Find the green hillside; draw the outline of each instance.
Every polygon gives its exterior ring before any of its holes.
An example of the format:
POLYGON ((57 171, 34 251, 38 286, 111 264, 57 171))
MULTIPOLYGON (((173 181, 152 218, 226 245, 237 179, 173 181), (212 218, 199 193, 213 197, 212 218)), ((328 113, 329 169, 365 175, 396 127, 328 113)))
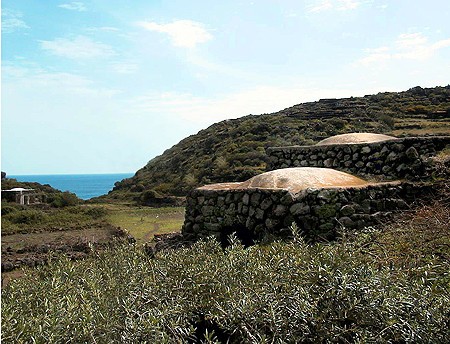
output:
POLYGON ((327 137, 342 133, 362 131, 391 134, 397 136, 434 135, 450 134, 450 86, 430 88, 416 87, 404 92, 388 92, 365 96, 339 99, 324 99, 314 102, 299 104, 272 114, 252 115, 232 120, 226 120, 212 125, 196 134, 186 138, 150 161, 131 178, 119 182, 111 192, 101 199, 133 200, 143 204, 150 204, 152 199, 161 195, 183 196, 193 187, 214 182, 241 181, 265 171, 267 159, 264 149, 270 146, 293 145, 309 145, 327 137))

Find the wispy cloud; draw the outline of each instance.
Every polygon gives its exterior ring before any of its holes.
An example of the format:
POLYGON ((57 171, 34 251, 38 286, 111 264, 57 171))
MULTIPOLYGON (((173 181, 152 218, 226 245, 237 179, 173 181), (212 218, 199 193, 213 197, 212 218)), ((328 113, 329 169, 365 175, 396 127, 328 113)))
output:
POLYGON ((98 42, 96 42, 85 36, 78 36, 72 39, 59 38, 49 41, 40 41, 41 48, 49 52, 54 55, 72 59, 88 59, 111 56, 115 54, 113 49, 111 46, 98 42))
POLYGON ((63 8, 68 10, 79 11, 79 12, 86 11, 87 9, 84 4, 83 2, 71 2, 69 3, 61 4, 57 7, 63 8))
POLYGON ((330 89, 316 88, 308 88, 285 86, 274 86, 266 85, 214 96, 209 98, 196 96, 188 93, 178 93, 174 92, 162 93, 150 93, 130 100, 130 111, 150 115, 168 115, 177 116, 184 120, 207 125, 221 120, 240 117, 246 115, 274 112, 301 102, 317 100, 321 98, 334 97, 355 96, 367 94, 373 90, 354 90, 343 88, 330 89))
POLYGON ((121 30, 115 27, 104 26, 102 27, 92 27, 86 28, 86 31, 91 32, 117 32, 121 30))
POLYGON ((64 72, 52 72, 36 66, 32 67, 27 67, 20 65, 5 63, 2 67, 2 76, 5 82, 18 88, 23 89, 49 89, 63 93, 72 94, 96 96, 103 96, 110 97, 118 94, 120 91, 113 89, 97 88, 93 81, 83 76, 72 73, 64 72))
POLYGON ((201 23, 189 20, 177 20, 167 24, 161 24, 154 22, 137 22, 138 25, 150 31, 152 31, 167 34, 174 46, 188 48, 195 48, 199 44, 207 42, 213 38, 212 34, 208 32, 204 25, 201 23))
POLYGON ((23 15, 21 12, 9 9, 3 8, 1 18, 2 16, 1 24, 2 32, 5 33, 11 33, 21 29, 29 29, 30 27, 26 24, 24 20, 22 19, 23 15))
POLYGON ((373 49, 366 49, 366 56, 357 61, 360 64, 365 65, 369 65, 384 62, 391 60, 427 60, 437 53, 439 50, 450 46, 450 38, 448 39, 440 40, 433 43, 429 42, 428 38, 421 33, 413 33, 409 34, 403 34, 399 35, 395 42, 389 46, 385 46, 373 49))
POLYGON ((346 11, 355 9, 361 5, 361 1, 353 0, 314 0, 311 4, 307 6, 307 11, 311 13, 316 13, 331 10, 346 11))
POLYGON ((132 74, 136 72, 139 68, 138 64, 130 62, 116 62, 111 64, 111 68, 117 73, 122 74, 132 74))

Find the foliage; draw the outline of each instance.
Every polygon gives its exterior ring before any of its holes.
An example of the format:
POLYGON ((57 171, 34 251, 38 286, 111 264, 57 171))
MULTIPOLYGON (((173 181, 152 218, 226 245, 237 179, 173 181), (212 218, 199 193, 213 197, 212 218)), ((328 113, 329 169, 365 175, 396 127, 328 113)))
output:
MULTIPOLYGON (((103 200, 124 200, 141 202, 140 195, 147 190, 154 190, 163 195, 184 196, 189 190, 200 185, 219 182, 242 181, 265 171, 267 160, 265 149, 270 146, 301 145, 308 145, 330 136, 350 132, 365 132, 388 133, 395 131, 396 135, 404 135, 422 129, 430 130, 429 126, 437 112, 450 113, 450 86, 445 87, 425 88, 416 87, 405 92, 389 92, 372 95, 299 104, 275 113, 256 116, 251 115, 236 119, 223 121, 184 139, 161 155, 151 160, 132 177, 117 183, 115 187, 103 200), (403 122, 414 122, 414 126, 408 125, 402 126, 403 122)), ((443 122, 439 122, 439 127, 432 130, 434 134, 450 133, 450 127, 443 122)))
POLYGON ((78 229, 91 226, 95 226, 100 222, 105 220, 107 213, 105 209, 99 206, 67 206, 63 208, 36 208, 7 205, 2 205, 2 235, 18 233, 23 233, 40 232, 60 230, 78 229), (5 208, 7 213, 3 214, 5 208))
POLYGON ((75 263, 65 259, 54 262, 51 266, 37 269, 33 274, 6 287, 2 296, 2 329, 4 343, 39 342, 111 342, 134 343, 195 342, 209 338, 211 342, 251 343, 284 342, 443 342, 450 335, 447 316, 449 311, 449 273, 436 274, 431 266, 417 270, 415 276, 370 263, 363 257, 359 243, 342 242, 334 245, 317 244, 310 246, 298 238, 294 242, 273 244, 245 249, 232 238, 233 245, 224 251, 215 240, 202 241, 189 248, 161 253, 156 259, 151 259, 138 247, 124 246, 115 251, 98 254, 97 258, 75 263))
POLYGON ((79 204, 80 200, 74 193, 71 193, 67 191, 65 192, 52 194, 52 195, 48 197, 48 203, 57 208, 61 208, 69 206, 73 206, 79 204))

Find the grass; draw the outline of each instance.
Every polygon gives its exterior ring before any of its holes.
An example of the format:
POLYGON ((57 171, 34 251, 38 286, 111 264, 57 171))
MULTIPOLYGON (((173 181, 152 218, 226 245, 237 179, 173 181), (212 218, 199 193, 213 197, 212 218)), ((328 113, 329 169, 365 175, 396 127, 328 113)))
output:
POLYGON ((136 239, 138 243, 142 243, 151 240, 155 234, 162 234, 172 232, 180 231, 184 221, 184 208, 180 207, 167 207, 161 208, 139 207, 130 207, 123 205, 109 204, 105 206, 108 212, 107 219, 111 224, 125 229, 136 239))

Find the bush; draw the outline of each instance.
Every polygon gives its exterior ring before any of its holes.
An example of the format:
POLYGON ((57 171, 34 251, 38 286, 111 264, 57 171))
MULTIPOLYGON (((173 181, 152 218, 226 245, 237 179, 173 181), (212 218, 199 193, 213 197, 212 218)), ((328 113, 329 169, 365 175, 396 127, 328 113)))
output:
POLYGON ((49 195, 48 203, 57 208, 59 208, 76 205, 80 203, 80 199, 73 193, 66 191, 66 192, 51 194, 53 195, 49 195))
POLYGON ((18 211, 17 207, 15 207, 10 205, 6 205, 2 204, 1 209, 1 215, 3 216, 11 213, 16 212, 18 211))
POLYGON ((115 251, 99 254, 98 258, 75 263, 64 259, 46 268, 38 268, 33 274, 6 287, 2 296, 2 334, 4 342, 111 342, 134 343, 146 342, 163 343, 186 342, 228 342, 232 343, 293 342, 321 343, 328 342, 427 342, 442 343, 449 337, 448 316, 450 300, 446 288, 450 280, 448 271, 441 275, 434 273, 432 267, 417 271, 417 277, 371 264, 362 259, 358 247, 346 243, 308 246, 300 240, 288 244, 274 243, 261 247, 254 246, 247 249, 233 241, 233 245, 224 251, 216 241, 209 240, 194 244, 191 248, 163 252, 155 259, 150 259, 140 248, 124 246, 115 251))
POLYGON ((38 210, 26 209, 28 210, 24 210, 12 212, 5 216, 5 219, 10 221, 11 223, 18 224, 35 225, 39 224, 43 222, 48 218, 46 214, 43 212, 38 210))

